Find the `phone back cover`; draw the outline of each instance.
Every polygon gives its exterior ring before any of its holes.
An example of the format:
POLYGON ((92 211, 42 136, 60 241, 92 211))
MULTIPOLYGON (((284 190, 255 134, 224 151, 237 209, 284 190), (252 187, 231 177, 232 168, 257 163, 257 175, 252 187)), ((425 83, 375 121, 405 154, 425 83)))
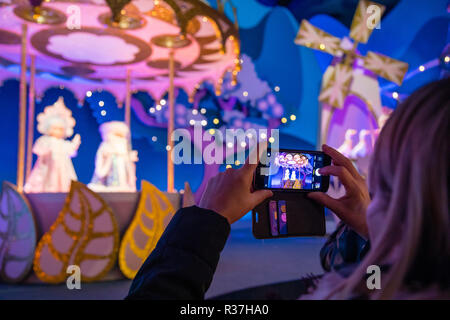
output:
POLYGON ((282 192, 274 192, 273 197, 265 201, 252 210, 252 226, 254 238, 261 239, 306 236, 322 236, 326 233, 325 222, 325 210, 323 206, 308 198, 306 193, 282 192), (287 220, 287 234, 271 235, 269 209, 269 200, 282 200, 286 201, 287 220))

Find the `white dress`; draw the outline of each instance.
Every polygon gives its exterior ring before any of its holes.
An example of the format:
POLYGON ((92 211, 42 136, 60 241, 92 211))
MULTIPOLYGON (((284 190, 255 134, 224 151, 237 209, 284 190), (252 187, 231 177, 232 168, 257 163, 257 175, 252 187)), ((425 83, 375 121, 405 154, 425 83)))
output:
POLYGON ((109 142, 103 141, 97 150, 94 175, 88 187, 97 192, 132 192, 136 191, 136 178, 134 161, 132 155, 133 151, 128 150, 124 144, 119 145, 109 142))
POLYGON ((76 143, 66 140, 44 135, 37 139, 33 147, 33 151, 38 157, 36 162, 24 187, 25 193, 50 192, 69 192, 72 179, 77 181, 77 176, 74 169, 71 158, 76 156, 78 147, 76 143))

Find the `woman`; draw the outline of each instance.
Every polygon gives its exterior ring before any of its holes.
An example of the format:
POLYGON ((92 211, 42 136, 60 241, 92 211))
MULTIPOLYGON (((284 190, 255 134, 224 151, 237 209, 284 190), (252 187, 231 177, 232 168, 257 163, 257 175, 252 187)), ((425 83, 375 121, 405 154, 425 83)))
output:
MULTIPOLYGON (((371 248, 359 265, 349 267, 339 273, 331 271, 319 281, 317 290, 305 298, 322 299, 353 299, 450 298, 450 225, 449 206, 450 152, 448 143, 450 118, 450 78, 429 84, 414 93, 394 111, 381 132, 375 150, 369 176, 370 193, 363 178, 359 175, 349 160, 333 148, 324 145, 323 151, 332 157, 333 165, 321 169, 320 174, 337 176, 346 188, 346 194, 342 198, 334 199, 323 193, 311 193, 310 197, 330 208, 351 228, 364 238, 370 240, 371 248), (380 290, 369 290, 366 283, 367 267, 377 265, 382 270, 380 290)), ((181 299, 203 298, 209 286, 219 258, 229 232, 229 225, 239 219, 258 204, 273 195, 269 190, 251 191, 251 183, 256 164, 246 163, 240 170, 229 169, 210 180, 198 207, 194 206, 178 210, 155 249, 145 262, 132 284, 128 298, 181 299)))

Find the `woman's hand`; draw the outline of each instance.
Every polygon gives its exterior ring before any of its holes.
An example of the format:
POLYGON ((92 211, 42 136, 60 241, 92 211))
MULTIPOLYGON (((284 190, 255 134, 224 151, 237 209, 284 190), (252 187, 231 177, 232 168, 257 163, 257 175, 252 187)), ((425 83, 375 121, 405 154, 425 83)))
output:
POLYGON ((238 169, 228 169, 224 172, 220 173, 208 181, 208 183, 200 201, 199 207, 212 210, 218 213, 227 219, 230 224, 240 219, 245 214, 251 210, 263 201, 273 195, 270 190, 260 190, 252 192, 252 186, 253 174, 258 164, 249 164, 250 156, 242 168, 238 169))
POLYGON ((354 230, 362 236, 368 239, 368 230, 366 220, 366 211, 368 206, 371 201, 366 183, 364 179, 357 171, 350 160, 336 150, 326 145, 323 145, 323 151, 332 158, 333 165, 321 168, 318 172, 322 175, 331 175, 339 178, 345 189, 346 193, 342 198, 335 199, 322 192, 317 192, 309 193, 308 197, 331 209, 336 215, 354 230))

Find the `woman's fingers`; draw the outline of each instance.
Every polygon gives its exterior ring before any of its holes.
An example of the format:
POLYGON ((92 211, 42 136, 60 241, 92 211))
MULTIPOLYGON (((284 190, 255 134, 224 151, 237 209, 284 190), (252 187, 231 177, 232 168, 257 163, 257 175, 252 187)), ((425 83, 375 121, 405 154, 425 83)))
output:
POLYGON ((338 166, 342 166, 345 167, 352 176, 357 177, 359 176, 359 174, 354 166, 350 160, 338 151, 335 149, 325 144, 322 147, 323 151, 332 158, 334 164, 338 166))
POLYGON ((347 192, 348 191, 353 190, 356 185, 357 185, 353 177, 349 172, 346 167, 333 165, 334 166, 327 166, 319 169, 319 173, 322 175, 330 175, 338 177, 344 186, 347 192))
POLYGON ((273 196, 273 192, 270 190, 258 190, 253 192, 252 192, 250 196, 252 203, 251 207, 253 208, 268 198, 272 197, 273 196))
POLYGON ((341 202, 337 199, 335 199, 326 194, 322 192, 314 192, 306 194, 308 197, 316 201, 320 204, 330 209, 335 213, 343 211, 342 210, 342 206, 341 202))
POLYGON ((267 149, 267 143, 261 142, 259 144, 254 146, 246 160, 245 163, 241 169, 249 176, 253 177, 253 174, 260 160, 262 155, 267 149))

